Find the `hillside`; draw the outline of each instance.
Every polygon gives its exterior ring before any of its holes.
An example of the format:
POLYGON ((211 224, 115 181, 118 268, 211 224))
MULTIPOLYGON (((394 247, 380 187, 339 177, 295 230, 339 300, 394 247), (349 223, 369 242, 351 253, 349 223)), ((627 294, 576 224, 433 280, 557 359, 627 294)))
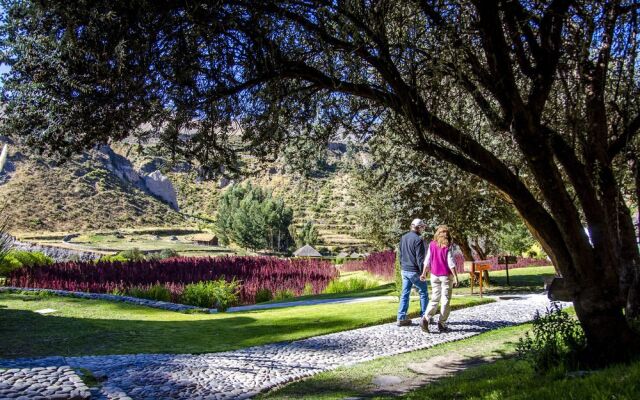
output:
POLYGON ((36 157, 26 157, 12 146, 10 146, 8 169, 0 176, 0 197, 7 206, 5 211, 12 231, 32 232, 45 231, 79 231, 166 225, 186 225, 185 219, 164 203, 130 183, 117 177, 108 167, 103 157, 95 150, 72 159, 59 167, 36 157))
MULTIPOLYGON (((185 163, 170 166, 165 160, 149 149, 140 149, 130 144, 119 144, 111 148, 103 146, 76 157, 58 166, 37 157, 27 157, 11 145, 7 166, 0 176, 0 198, 7 199, 7 213, 12 231, 33 233, 52 232, 78 232, 160 226, 191 226, 215 219, 217 197, 233 182, 223 179, 204 181, 198 178, 197 171, 185 163), (157 170, 169 180, 175 190, 177 210, 149 191, 144 184, 145 176, 157 170)), ((242 180, 271 190, 294 209, 294 224, 299 226, 310 220, 316 224, 321 240, 317 247, 335 251, 365 251, 370 247, 365 241, 354 236, 355 216, 355 204, 349 192, 349 175, 341 169, 342 151, 332 151, 327 171, 312 178, 304 178, 287 171, 286 165, 268 165, 256 175, 242 180)))

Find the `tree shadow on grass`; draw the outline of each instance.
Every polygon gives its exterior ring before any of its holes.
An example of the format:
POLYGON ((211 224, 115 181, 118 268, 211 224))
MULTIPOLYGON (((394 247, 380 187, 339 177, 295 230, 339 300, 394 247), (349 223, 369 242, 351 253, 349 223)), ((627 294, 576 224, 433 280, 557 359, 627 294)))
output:
POLYGON ((218 318, 175 321, 102 319, 63 317, 54 314, 42 315, 28 310, 0 309, 0 358, 7 358, 120 354, 145 353, 164 353, 193 354, 225 351, 270 343, 290 341, 294 335, 303 338, 343 330, 349 321, 339 317, 318 319, 314 316, 293 317, 274 321, 230 314, 218 318))

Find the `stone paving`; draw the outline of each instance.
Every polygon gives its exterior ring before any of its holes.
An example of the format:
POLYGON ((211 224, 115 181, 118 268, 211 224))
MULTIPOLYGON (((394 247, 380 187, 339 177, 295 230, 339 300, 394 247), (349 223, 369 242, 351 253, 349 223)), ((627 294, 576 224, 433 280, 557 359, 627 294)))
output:
POLYGON ((412 327, 398 327, 394 324, 387 324, 330 334, 297 341, 259 346, 228 352, 192 355, 151 354, 73 357, 52 357, 36 359, 0 360, 0 367, 24 367, 68 365, 74 368, 87 368, 97 377, 105 379, 101 390, 94 393, 100 399, 153 399, 164 398, 187 399, 247 399, 258 393, 320 372, 377 358, 430 347, 443 343, 466 338, 489 330, 531 321, 536 311, 544 311, 550 304, 545 295, 526 295, 451 312, 449 320, 450 332, 423 334, 415 319, 412 327))
POLYGON ((84 384, 78 375, 68 366, 53 367, 40 367, 18 369, 17 368, 0 371, 0 399, 40 399, 44 400, 53 399, 86 399, 90 398, 91 394, 88 387, 84 384))

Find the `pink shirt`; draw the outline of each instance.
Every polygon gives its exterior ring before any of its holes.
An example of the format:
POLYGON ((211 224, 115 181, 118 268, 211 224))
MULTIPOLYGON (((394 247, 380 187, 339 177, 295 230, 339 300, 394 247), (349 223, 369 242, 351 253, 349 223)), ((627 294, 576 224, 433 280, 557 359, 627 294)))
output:
POLYGON ((446 276, 451 274, 451 269, 455 269, 455 263, 452 252, 449 251, 449 247, 442 247, 438 245, 436 241, 431 241, 425 261, 425 267, 430 267, 431 274, 438 276, 446 276))

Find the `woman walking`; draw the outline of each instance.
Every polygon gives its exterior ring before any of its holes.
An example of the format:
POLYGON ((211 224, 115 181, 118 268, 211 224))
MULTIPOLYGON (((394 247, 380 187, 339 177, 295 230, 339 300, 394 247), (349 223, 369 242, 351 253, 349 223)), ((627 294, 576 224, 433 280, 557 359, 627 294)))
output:
POLYGON ((438 331, 443 332, 448 330, 446 323, 450 310, 450 302, 452 291, 452 287, 458 287, 458 279, 452 246, 452 239, 447 225, 442 225, 437 227, 435 234, 428 248, 424 263, 423 271, 421 276, 421 280, 426 280, 427 271, 430 271, 431 276, 430 278, 432 290, 432 294, 426 312, 421 320, 420 325, 423 331, 429 332, 429 323, 431 319, 435 314, 439 303, 440 305, 440 316, 438 322, 438 331))

